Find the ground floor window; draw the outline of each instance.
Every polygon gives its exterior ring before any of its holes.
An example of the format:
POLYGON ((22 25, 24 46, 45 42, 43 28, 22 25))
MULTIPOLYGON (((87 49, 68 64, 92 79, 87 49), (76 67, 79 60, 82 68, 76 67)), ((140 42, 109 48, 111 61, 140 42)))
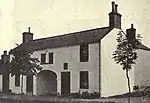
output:
POLYGON ((15 86, 20 86, 20 75, 16 74, 15 77, 15 86))
POLYGON ((80 89, 88 89, 89 87, 89 82, 88 71, 80 71, 80 89))

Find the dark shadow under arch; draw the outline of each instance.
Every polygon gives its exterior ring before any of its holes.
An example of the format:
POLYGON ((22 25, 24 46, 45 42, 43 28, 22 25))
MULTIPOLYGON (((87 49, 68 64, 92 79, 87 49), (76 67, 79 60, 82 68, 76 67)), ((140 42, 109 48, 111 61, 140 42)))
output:
POLYGON ((41 71, 39 74, 38 72, 37 79, 37 95, 53 95, 57 94, 57 74, 55 72, 48 70, 45 70, 41 71))

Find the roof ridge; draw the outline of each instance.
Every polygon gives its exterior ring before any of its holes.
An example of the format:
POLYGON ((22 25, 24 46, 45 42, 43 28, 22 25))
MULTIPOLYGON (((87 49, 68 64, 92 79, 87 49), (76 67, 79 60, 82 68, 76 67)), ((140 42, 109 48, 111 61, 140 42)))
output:
POLYGON ((75 32, 66 33, 58 35, 48 37, 38 38, 40 39, 35 39, 31 41, 28 42, 33 42, 34 41, 46 39, 55 38, 57 37, 70 35, 84 32, 87 32, 99 29, 108 29, 109 27, 110 26, 106 27, 96 28, 84 30, 75 32))

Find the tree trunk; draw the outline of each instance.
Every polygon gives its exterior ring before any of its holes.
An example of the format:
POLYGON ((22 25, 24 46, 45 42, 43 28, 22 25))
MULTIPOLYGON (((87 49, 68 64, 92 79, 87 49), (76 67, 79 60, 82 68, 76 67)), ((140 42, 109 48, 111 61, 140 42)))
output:
POLYGON ((128 96, 128 103, 130 103, 130 92, 131 94, 130 82, 129 74, 127 73, 129 73, 127 69, 126 70, 126 75, 128 82, 128 93, 129 91, 128 96))

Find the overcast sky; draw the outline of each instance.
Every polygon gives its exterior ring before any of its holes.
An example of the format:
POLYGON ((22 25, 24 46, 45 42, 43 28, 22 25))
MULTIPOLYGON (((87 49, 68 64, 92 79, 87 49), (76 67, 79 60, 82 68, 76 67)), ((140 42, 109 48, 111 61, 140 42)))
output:
MULTIPOLYGON (((15 43, 20 44, 22 41, 22 32, 23 32, 27 31, 29 26, 31 27, 31 32, 35 33, 34 34, 34 38, 49 37, 49 36, 58 35, 65 33, 73 32, 106 26, 108 26, 108 14, 111 10, 111 4, 112 0, 0 0, 0 54, 2 54, 3 50, 8 50, 8 51, 13 48, 16 47, 15 43)), ((125 30, 130 27, 131 23, 133 23, 136 29, 138 34, 142 34, 144 44, 145 44, 150 47, 150 11, 148 11, 150 7, 150 0, 113 0, 119 5, 118 10, 122 15, 122 28, 125 30)))

